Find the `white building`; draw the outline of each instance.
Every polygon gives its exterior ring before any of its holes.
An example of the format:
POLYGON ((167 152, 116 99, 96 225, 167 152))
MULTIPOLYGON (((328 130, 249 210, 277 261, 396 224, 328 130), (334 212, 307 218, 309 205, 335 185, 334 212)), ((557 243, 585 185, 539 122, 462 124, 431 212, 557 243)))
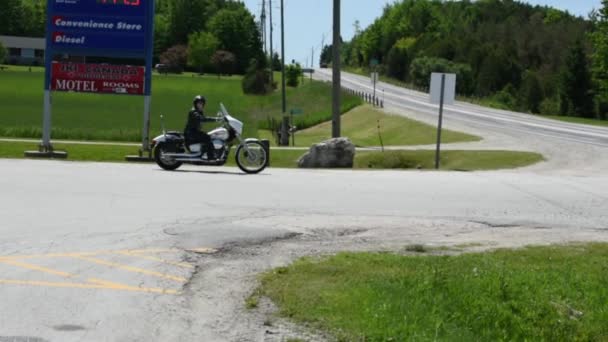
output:
POLYGON ((45 38, 18 37, 12 36, 0 36, 0 42, 7 49, 6 63, 10 64, 31 65, 44 65, 45 38))

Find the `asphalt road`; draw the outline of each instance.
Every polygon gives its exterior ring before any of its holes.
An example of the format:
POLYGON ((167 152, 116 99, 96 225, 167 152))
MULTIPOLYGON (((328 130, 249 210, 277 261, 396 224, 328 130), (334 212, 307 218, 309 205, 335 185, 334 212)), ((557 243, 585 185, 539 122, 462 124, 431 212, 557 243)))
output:
MULTIPOLYGON (((491 226, 523 225, 540 229, 563 228, 605 231, 608 227, 608 176, 560 177, 521 172, 487 172, 469 173, 423 172, 311 171, 270 169, 256 177, 243 175, 235 169, 187 168, 180 172, 165 172, 152 165, 137 165, 15 160, 0 160, 0 214, 3 219, 0 228, 0 292, 2 299, 0 314, 0 342, 6 337, 44 341, 166 341, 187 340, 195 319, 206 314, 189 306, 188 284, 198 265, 204 265, 206 255, 230 242, 248 243, 284 236, 297 229, 294 219, 332 229, 336 217, 354 223, 364 216, 369 227, 381 227, 386 220, 405 224, 412 219, 434 219, 455 222, 483 222, 491 226)), ((204 335, 203 340, 222 340, 220 336, 204 335)), ((213 315, 214 309, 208 308, 206 316, 213 315)))
MULTIPOLYGON (((516 134, 540 136, 567 142, 573 142, 601 147, 608 147, 608 127, 599 127, 570 123, 547 119, 532 115, 483 107, 464 102, 457 101, 454 105, 445 106, 443 114, 450 119, 503 132, 512 132, 516 134)), ((438 106, 429 103, 429 95, 421 92, 406 89, 388 84, 380 81, 376 86, 377 97, 384 100, 385 106, 436 116, 438 115, 438 106)), ((345 72, 342 72, 342 86, 349 89, 372 94, 373 88, 370 78, 345 72)), ((332 69, 316 69, 313 77, 319 80, 332 81, 332 69)))

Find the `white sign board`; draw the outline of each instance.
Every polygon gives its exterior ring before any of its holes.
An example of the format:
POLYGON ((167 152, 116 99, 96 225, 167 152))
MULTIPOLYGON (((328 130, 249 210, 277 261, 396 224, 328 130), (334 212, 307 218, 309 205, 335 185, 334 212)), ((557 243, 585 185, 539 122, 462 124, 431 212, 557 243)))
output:
POLYGON ((373 72, 371 75, 371 78, 372 84, 376 84, 378 82, 379 78, 379 74, 377 72, 373 72))
POLYGON ((432 73, 431 80, 430 94, 431 104, 440 104, 441 97, 441 93, 442 75, 445 75, 444 96, 444 104, 453 105, 455 100, 456 80, 456 75, 452 74, 432 73))

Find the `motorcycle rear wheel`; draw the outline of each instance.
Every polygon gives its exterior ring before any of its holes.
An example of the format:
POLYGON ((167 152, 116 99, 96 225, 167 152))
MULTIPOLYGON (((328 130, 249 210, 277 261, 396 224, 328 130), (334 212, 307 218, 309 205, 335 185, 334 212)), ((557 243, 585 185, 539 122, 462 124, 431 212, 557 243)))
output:
POLYGON ((172 158, 165 157, 164 154, 170 152, 166 150, 168 145, 160 143, 154 150, 154 157, 156 162, 162 169, 170 171, 176 170, 178 168, 182 165, 182 162, 176 161, 172 158))

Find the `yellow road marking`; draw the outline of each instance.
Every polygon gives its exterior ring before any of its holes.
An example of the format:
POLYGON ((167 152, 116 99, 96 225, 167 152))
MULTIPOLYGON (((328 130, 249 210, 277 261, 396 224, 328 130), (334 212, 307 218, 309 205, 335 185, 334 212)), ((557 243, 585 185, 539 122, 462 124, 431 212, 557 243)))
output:
POLYGON ((103 282, 95 283, 71 283, 53 282, 31 281, 12 280, 0 279, 0 284, 21 285, 47 287, 72 288, 89 289, 102 289, 126 291, 167 294, 180 294, 180 291, 158 288, 143 288, 123 285, 103 282))
MULTIPOLYGON (((67 253, 58 253, 42 254, 26 255, 4 256, 0 256, 0 261, 5 260, 44 258, 70 257, 79 256, 95 256, 103 254, 129 253, 136 254, 173 253, 185 252, 183 250, 173 248, 171 249, 137 249, 125 250, 107 251, 89 252, 67 253)), ((190 252, 213 254, 217 252, 217 250, 212 248, 196 248, 184 250, 190 252)))
POLYGON ((141 249, 129 250, 115 251, 118 252, 139 253, 163 253, 178 252, 182 252, 183 250, 173 248, 171 249, 141 249))
POLYGON ((147 270, 135 267, 117 263, 111 262, 105 260, 89 257, 78 255, 73 255, 71 257, 83 260, 102 265, 116 268, 126 270, 131 272, 140 273, 157 277, 167 279, 173 280, 179 282, 186 282, 187 280, 186 278, 169 275, 154 271, 147 270))
POLYGON ((174 262, 162 259, 157 257, 145 255, 137 254, 139 253, 125 252, 116 252, 115 254, 125 255, 128 256, 140 258, 148 260, 155 261, 171 265, 180 267, 193 269, 195 267, 192 265, 187 263, 179 262, 174 262))
POLYGON ((0 260, 0 263, 3 263, 23 268, 42 272, 60 276, 68 278, 75 277, 72 274, 47 268, 31 264, 17 261, 13 260, 0 260))

